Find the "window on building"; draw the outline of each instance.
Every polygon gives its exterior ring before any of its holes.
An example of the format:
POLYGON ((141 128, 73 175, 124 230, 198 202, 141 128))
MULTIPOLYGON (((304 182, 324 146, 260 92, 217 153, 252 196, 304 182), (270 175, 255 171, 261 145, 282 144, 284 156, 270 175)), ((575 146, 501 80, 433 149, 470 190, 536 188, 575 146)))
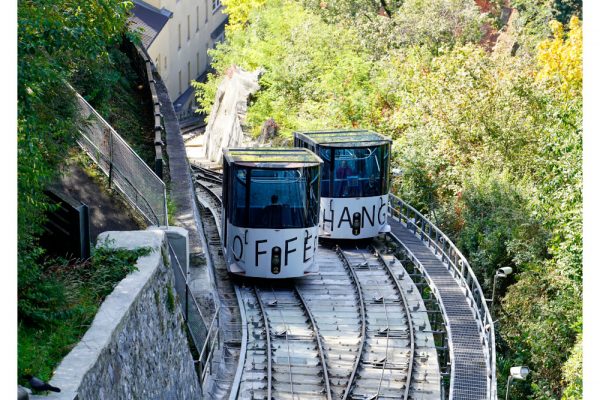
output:
POLYGON ((165 55, 164 60, 164 69, 167 70, 167 58, 165 55))
POLYGON ((187 18, 187 39, 189 42, 190 38, 190 15, 188 15, 187 18))
POLYGON ((212 0, 212 7, 213 13, 221 7, 221 0, 212 0))
POLYGON ((209 65, 211 60, 210 61, 210 56, 208 55, 208 51, 209 45, 207 41, 205 44, 205 54, 207 55, 206 59, 206 63, 205 67, 208 68, 209 65))
POLYGON ((160 73, 161 72, 160 63, 160 55, 158 55, 158 56, 155 60, 155 64, 158 72, 160 73))
POLYGON ((179 95, 181 95, 182 91, 182 84, 181 69, 178 73, 179 83, 179 95))
POLYGON ((210 0, 205 0, 205 25, 208 21, 208 5, 209 1, 212 1, 210 0))
POLYGON ((200 60, 199 53, 198 51, 196 55, 197 67, 197 71, 196 75, 198 76, 200 73, 200 60))
POLYGON ((188 79, 186 83, 186 87, 190 84, 191 78, 191 64, 189 60, 187 63, 187 65, 188 79))
POLYGON ((181 24, 178 24, 178 49, 181 49, 181 24))
POLYGON ((200 31, 199 30, 199 6, 196 6, 196 32, 200 31))

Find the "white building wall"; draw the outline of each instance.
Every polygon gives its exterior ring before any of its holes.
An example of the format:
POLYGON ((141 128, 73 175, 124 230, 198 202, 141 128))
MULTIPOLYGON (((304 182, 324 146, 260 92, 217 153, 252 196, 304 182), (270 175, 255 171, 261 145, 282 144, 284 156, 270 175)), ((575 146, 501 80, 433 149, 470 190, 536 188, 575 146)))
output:
POLYGON ((226 18, 219 0, 146 0, 146 2, 158 8, 165 8, 173 13, 172 17, 149 47, 148 52, 155 64, 166 86, 172 101, 178 98, 190 85, 190 81, 195 79, 208 68, 209 60, 206 51, 214 46, 214 42, 210 35, 226 18))

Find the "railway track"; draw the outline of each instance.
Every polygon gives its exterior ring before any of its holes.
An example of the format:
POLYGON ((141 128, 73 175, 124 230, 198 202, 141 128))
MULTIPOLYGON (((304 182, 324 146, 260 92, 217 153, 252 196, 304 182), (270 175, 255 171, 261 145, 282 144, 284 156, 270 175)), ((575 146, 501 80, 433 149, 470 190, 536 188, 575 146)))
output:
POLYGON ((357 373, 349 380, 349 392, 352 398, 393 398, 408 399, 409 395, 414 357, 414 333, 409 309, 401 288, 395 277, 376 252, 365 249, 348 250, 337 247, 337 253, 349 272, 359 291, 361 303, 366 319, 364 335, 362 339, 361 351, 357 357, 356 369, 357 373))
POLYGON ((242 301, 249 326, 249 334, 242 376, 237 399, 331 399, 328 376, 323 348, 312 317, 303 298, 295 288, 288 285, 279 286, 255 284, 241 288, 242 301))
MULTIPOLYGON (((393 271, 374 248, 352 248, 320 244, 318 256, 320 273, 302 278, 282 281, 237 280, 227 274, 219 239, 221 182, 219 174, 193 167, 198 196, 205 207, 202 213, 219 294, 222 304, 227 304, 231 315, 230 327, 238 331, 237 366, 235 374, 227 380, 231 385, 229 399, 408 399, 411 394, 415 361, 415 327, 412 321, 413 315, 397 277, 397 271, 393 271)), ((436 398, 430 396, 410 398, 436 398)), ((234 358, 230 358, 230 370, 234 358)))

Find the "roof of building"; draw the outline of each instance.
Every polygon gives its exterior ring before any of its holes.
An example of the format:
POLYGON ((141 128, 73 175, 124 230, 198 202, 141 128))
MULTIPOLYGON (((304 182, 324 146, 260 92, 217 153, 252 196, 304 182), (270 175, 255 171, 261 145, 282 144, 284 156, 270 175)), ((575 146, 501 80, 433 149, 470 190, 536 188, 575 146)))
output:
POLYGON ((367 130, 332 130, 330 131, 320 131, 294 132, 294 136, 303 141, 311 144, 330 147, 360 147, 378 145, 386 143, 391 143, 391 139, 383 135, 373 131, 367 130))
POLYGON ((132 13, 129 19, 130 25, 130 30, 135 31, 140 31, 142 44, 147 50, 152 43, 161 31, 173 13, 165 8, 159 9, 140 0, 134 0, 134 6, 130 13, 132 13))
POLYGON ((307 149, 301 148, 231 148, 223 150, 223 154, 226 161, 230 164, 236 164, 250 167, 261 168, 296 168, 314 166, 321 164, 322 160, 316 155, 307 149))

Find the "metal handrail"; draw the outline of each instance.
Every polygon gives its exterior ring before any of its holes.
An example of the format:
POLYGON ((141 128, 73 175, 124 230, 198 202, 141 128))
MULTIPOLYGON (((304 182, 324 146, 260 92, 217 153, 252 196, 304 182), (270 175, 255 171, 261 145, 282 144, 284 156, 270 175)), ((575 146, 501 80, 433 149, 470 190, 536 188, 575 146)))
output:
MULTIPOLYGON (((118 188, 123 195, 134 208, 137 209, 148 222, 152 223, 156 223, 157 226, 160 226, 160 219, 154 211, 151 205, 141 192, 133 184, 118 168, 114 169, 119 173, 123 180, 134 190, 135 194, 144 201, 155 220, 153 220, 139 207, 135 200, 131 198, 121 186, 122 186, 117 180, 113 180, 113 184, 118 188)), ((97 151, 96 157, 100 158, 110 164, 111 164, 110 158, 103 154, 97 146, 82 134, 79 138, 82 138, 97 151)), ((94 160, 94 155, 90 154, 84 146, 80 144, 81 149, 85 152, 94 160)), ((103 166, 97 163, 98 168, 108 176, 109 172, 104 170, 103 166)), ((166 205, 166 189, 163 190, 164 202, 166 205)), ((168 226, 167 216, 165 219, 166 225, 168 226)), ((165 210, 165 216, 167 215, 165 210)))
MULTIPOLYGON (((411 230, 422 241, 433 248, 434 254, 440 256, 442 263, 447 263, 449 269, 453 276, 465 290, 475 312, 480 330, 486 342, 488 369, 488 391, 490 399, 497 399, 496 376, 496 361, 495 336, 493 320, 487 306, 483 292, 475 274, 464 256, 447 236, 435 225, 414 208, 398 197, 389 193, 390 202, 388 205, 391 215, 398 216, 399 221, 406 224, 407 229, 411 230)), ((452 371, 454 371, 454 361, 451 357, 452 371)), ((450 390, 452 394, 452 380, 451 376, 450 390)))
POLYGON ((145 167, 146 171, 154 175, 157 180, 162 181, 162 180, 141 158, 129 145, 126 141, 121 138, 121 137, 107 121, 82 97, 79 93, 75 92, 76 97, 84 103, 89 110, 95 117, 99 119, 104 126, 109 129, 109 131, 122 141, 124 146, 131 152, 134 158, 137 158, 140 163, 145 167))
POLYGON ((220 305, 217 309, 207 330, 207 336, 205 342, 199 355, 198 360, 201 370, 200 375, 201 379, 201 383, 203 383, 205 378, 206 371, 207 369, 203 366, 207 365, 212 357, 215 342, 219 336, 220 330, 218 318, 221 306, 220 305), (213 325, 215 329, 214 337, 209 346, 209 341, 211 337, 211 333, 213 329, 213 325), (209 353, 206 356, 206 360, 204 360, 205 351, 209 353))
MULTIPOLYGON (((203 385, 208 368, 205 368, 209 363, 214 353, 214 348, 221 331, 219 316, 221 304, 216 310, 209 325, 194 295, 189 296, 192 292, 178 257, 170 242, 168 245, 171 259, 174 260, 174 267, 185 280, 185 304, 181 305, 185 307, 184 314, 185 321, 189 324, 189 317, 188 304, 191 300, 191 305, 197 312, 206 331, 206 336, 202 345, 198 359, 194 362, 199 364, 200 369, 198 374, 200 385, 203 385)), ((198 347, 193 338, 196 349, 198 347)), ((188 326, 191 331, 191 326, 188 326)))

